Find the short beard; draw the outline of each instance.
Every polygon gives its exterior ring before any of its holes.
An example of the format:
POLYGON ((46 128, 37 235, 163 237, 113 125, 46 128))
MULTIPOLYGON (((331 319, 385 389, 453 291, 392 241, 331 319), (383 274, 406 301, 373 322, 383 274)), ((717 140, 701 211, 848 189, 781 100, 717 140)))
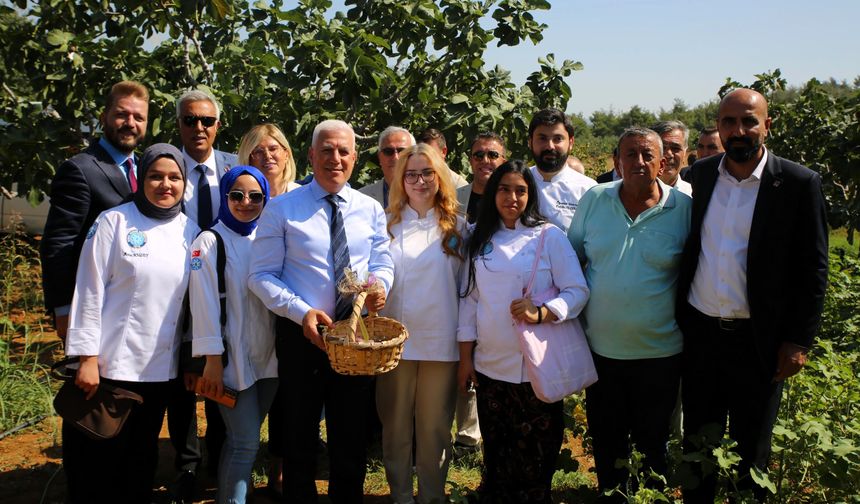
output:
POLYGON ((726 156, 733 161, 739 163, 745 163, 755 158, 761 147, 761 141, 757 140, 753 141, 745 138, 743 139, 735 138, 728 140, 726 148, 726 156))
POLYGON ((133 152, 143 139, 144 135, 135 136, 131 141, 127 142, 122 141, 117 129, 106 127, 104 129, 104 135, 115 148, 127 154, 133 152))
MULTIPOLYGON (((568 155, 559 156, 553 161, 546 161, 543 159, 543 155, 553 151, 544 151, 538 155, 533 155, 537 168, 543 172, 548 173, 555 173, 561 170, 566 164, 568 155)), ((559 153, 555 152, 553 153, 557 154, 559 153)))

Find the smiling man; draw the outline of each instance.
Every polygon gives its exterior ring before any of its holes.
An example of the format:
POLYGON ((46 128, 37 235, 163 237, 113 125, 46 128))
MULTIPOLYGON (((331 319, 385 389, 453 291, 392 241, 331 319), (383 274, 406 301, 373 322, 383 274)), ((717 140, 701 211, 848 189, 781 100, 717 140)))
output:
POLYGON ((260 218, 252 251, 249 287, 278 317, 276 343, 285 424, 271 427, 281 429, 285 443, 283 489, 285 501, 293 503, 317 503, 317 489, 314 481, 320 416, 324 405, 330 463, 329 496, 333 503, 355 503, 363 501, 363 485, 366 468, 366 411, 371 392, 371 376, 341 376, 331 368, 318 327, 347 318, 351 309, 351 298, 337 294, 336 287, 343 274, 343 267, 348 266, 362 278, 370 272, 381 282, 382 290, 369 293, 365 305, 372 311, 378 311, 385 305, 385 296, 393 283, 393 266, 383 208, 371 198, 347 186, 356 161, 355 136, 352 128, 344 121, 328 120, 316 125, 308 155, 313 171, 313 181, 292 191, 289 197, 273 199, 260 218))
POLYGON ((214 146, 218 130, 221 125, 219 104, 213 96, 203 90, 190 90, 181 95, 176 104, 177 119, 183 153, 188 171, 188 180, 185 193, 185 213, 204 230, 209 228, 217 215, 220 204, 218 185, 221 176, 233 166, 237 164, 237 155, 215 150, 214 146))
MULTIPOLYGON (((750 468, 766 469, 771 449, 771 437, 786 379, 801 371, 820 324, 828 271, 828 229, 820 175, 805 167, 775 155, 763 145, 771 127, 766 98, 756 91, 741 88, 726 94, 719 105, 717 128, 726 153, 708 157, 693 164, 692 177, 694 194, 691 231, 684 253, 678 292, 678 320, 684 335, 683 396, 685 451, 695 451, 705 443, 719 443, 728 425, 729 436, 737 442, 737 452, 741 459, 738 469, 740 490, 752 489, 754 496, 763 503, 767 491, 751 481, 750 468)), ((693 466, 701 481, 684 489, 685 503, 714 503, 716 476, 693 466)))
POLYGON ((457 189, 458 200, 467 217, 468 223, 474 223, 477 216, 477 209, 483 195, 486 184, 493 172, 506 161, 505 140, 495 132, 485 132, 477 135, 471 145, 469 160, 473 175, 472 183, 457 189))
POLYGON ((660 177, 662 181, 688 195, 692 196, 692 189, 689 183, 680 176, 681 169, 686 163, 687 157, 689 129, 681 121, 671 120, 657 122, 652 128, 662 138, 664 157, 666 161, 663 171, 660 177))
MULTIPOLYGON (((585 275, 591 295, 584 312, 585 330, 600 381, 588 388, 586 399, 588 426, 593 442, 595 465, 600 490, 605 491, 620 485, 623 491, 629 475, 626 469, 615 467, 616 460, 629 458, 632 443, 643 456, 646 466, 665 476, 667 468, 667 443, 670 433, 670 418, 677 401, 681 367, 682 336, 675 319, 675 290, 680 269, 680 257, 690 226, 691 199, 658 179, 665 164, 660 137, 651 129, 631 128, 624 131, 618 142, 618 164, 622 180, 599 185, 582 197, 567 236, 585 267, 585 275)), ((626 498, 616 495, 607 502, 626 502, 626 498)))
POLYGON ((561 110, 550 108, 539 111, 533 118, 529 126, 528 137, 528 144, 536 164, 531 169, 539 191, 540 213, 563 231, 567 231, 579 201, 586 192, 597 183, 594 180, 572 169, 565 169, 568 156, 574 144, 573 126, 568 117, 561 110))

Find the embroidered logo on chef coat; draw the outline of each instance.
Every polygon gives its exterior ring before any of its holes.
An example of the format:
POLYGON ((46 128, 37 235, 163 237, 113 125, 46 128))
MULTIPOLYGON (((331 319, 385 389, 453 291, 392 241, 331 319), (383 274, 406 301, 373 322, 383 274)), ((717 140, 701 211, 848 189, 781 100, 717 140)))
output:
POLYGON ((487 242, 484 246, 481 252, 481 256, 486 256, 492 252, 494 247, 492 242, 487 242))
POLYGON ((86 238, 86 239, 90 239, 96 234, 98 227, 98 221, 94 222, 93 223, 87 233, 86 238))
POLYGON ((139 230, 133 229, 128 233, 127 238, 127 244, 133 248, 139 248, 145 245, 147 240, 145 234, 139 230))
POLYGON ((201 252, 198 248, 198 250, 193 250, 191 256, 194 258, 199 257, 201 256, 201 252))
MULTIPOLYGON (((196 271, 201 269, 202 267, 202 260, 198 257, 193 257, 190 262, 190 264, 191 270, 196 271)), ((198 252, 198 256, 199 255, 199 251, 194 252, 198 252)))

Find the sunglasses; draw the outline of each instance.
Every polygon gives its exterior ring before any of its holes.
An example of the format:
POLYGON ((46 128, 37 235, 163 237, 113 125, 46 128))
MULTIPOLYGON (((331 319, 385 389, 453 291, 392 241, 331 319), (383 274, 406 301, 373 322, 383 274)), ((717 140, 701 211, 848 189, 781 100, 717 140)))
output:
POLYGON ((472 157, 478 160, 484 160, 485 157, 491 160, 497 160, 501 155, 498 151, 489 150, 487 151, 476 151, 472 153, 472 157))
POLYGON ((192 127, 196 126, 197 122, 201 122, 204 128, 212 127, 217 121, 216 117, 208 116, 199 116, 187 115, 182 118, 183 124, 188 127, 192 127))
POLYGON ((406 149, 405 147, 399 147, 395 148, 391 147, 386 147, 381 149, 381 151, 384 155, 389 157, 394 155, 395 153, 399 154, 400 153, 406 149))
POLYGON ((405 171, 404 178, 407 184, 416 184, 419 178, 423 179, 425 183, 430 183, 434 181, 435 177, 435 172, 432 168, 427 168, 420 171, 405 171))
POLYGON ((228 200, 238 203, 244 202, 246 196, 250 202, 254 204, 259 204, 263 202, 264 196, 262 192, 256 191, 247 192, 247 196, 243 191, 236 190, 228 192, 228 200))

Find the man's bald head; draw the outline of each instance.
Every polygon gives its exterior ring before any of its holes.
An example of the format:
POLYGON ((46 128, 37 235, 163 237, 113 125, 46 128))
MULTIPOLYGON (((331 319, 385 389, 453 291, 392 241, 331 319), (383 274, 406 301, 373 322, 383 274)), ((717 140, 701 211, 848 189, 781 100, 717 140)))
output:
POLYGON ((768 108, 767 101, 763 95, 751 89, 742 88, 734 90, 723 97, 719 105, 718 120, 718 127, 721 141, 725 149, 727 157, 734 162, 743 164, 759 160, 763 154, 763 143, 769 132, 771 125, 771 119, 768 115, 768 108))

